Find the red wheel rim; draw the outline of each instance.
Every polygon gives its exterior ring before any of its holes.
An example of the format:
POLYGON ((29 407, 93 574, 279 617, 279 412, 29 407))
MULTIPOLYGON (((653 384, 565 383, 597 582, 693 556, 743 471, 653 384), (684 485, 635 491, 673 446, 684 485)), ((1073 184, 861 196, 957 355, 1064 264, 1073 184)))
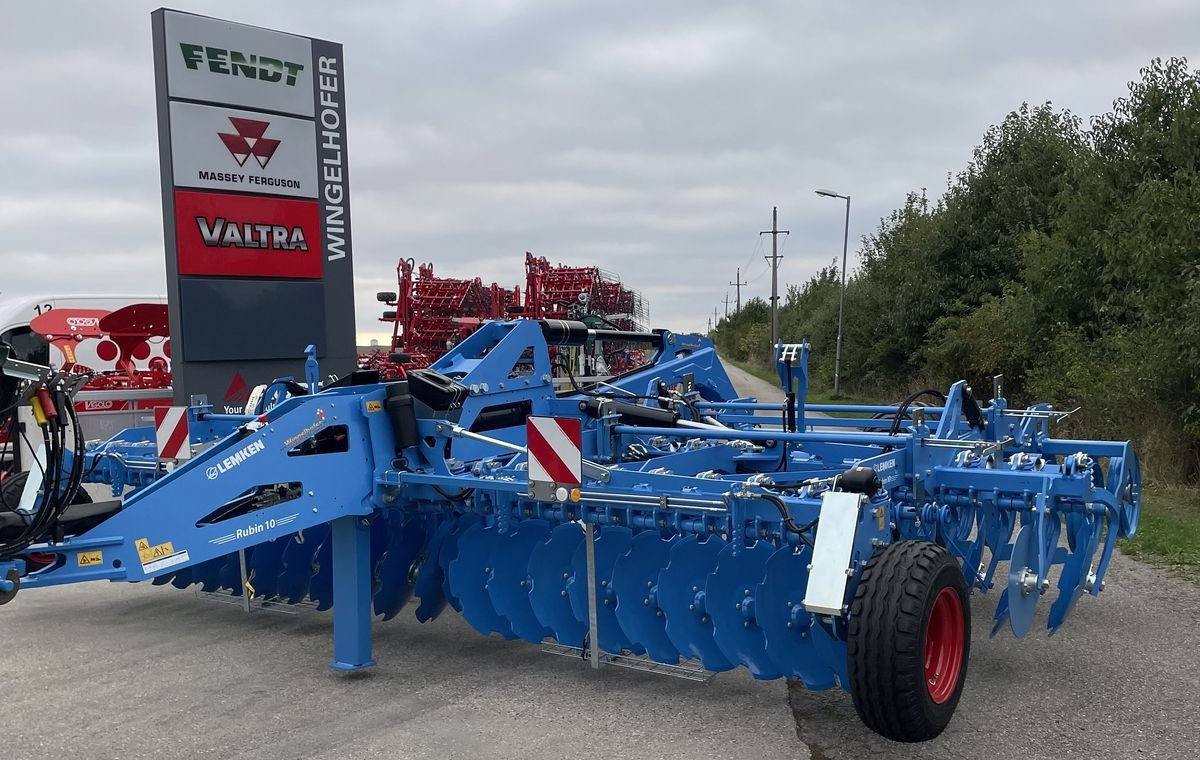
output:
POLYGON ((931 699, 938 704, 945 703, 955 691, 963 663, 964 649, 964 614, 962 602, 956 590, 948 585, 939 592, 934 602, 927 625, 924 651, 926 685, 931 699))

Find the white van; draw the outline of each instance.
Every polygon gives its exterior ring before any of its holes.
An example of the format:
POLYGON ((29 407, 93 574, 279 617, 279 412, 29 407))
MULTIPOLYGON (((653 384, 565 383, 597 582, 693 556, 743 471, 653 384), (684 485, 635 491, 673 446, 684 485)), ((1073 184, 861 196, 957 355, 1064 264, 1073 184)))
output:
MULTIPOLYGON (((57 308, 71 308, 113 311, 135 303, 149 303, 164 304, 168 301, 164 295, 115 295, 17 296, 0 293, 0 340, 13 346, 18 360, 59 367, 64 359, 58 351, 52 351, 46 340, 32 331, 29 323, 37 317, 57 308)), ((116 369, 115 363, 92 360, 87 366, 100 371, 116 369)))
MULTIPOLYGON (((12 346, 18 360, 61 368, 65 358, 61 351, 32 329, 29 322, 55 309, 82 309, 97 312, 112 312, 135 303, 167 304, 163 295, 69 295, 61 296, 0 294, 0 340, 12 346)), ((147 424, 153 420, 153 407, 171 404, 171 388, 136 390, 83 390, 76 396, 76 405, 85 439, 106 439, 127 427, 147 424)), ((72 345, 73 361, 97 372, 117 370, 115 360, 99 339, 84 339, 72 345)), ((169 365, 170 355, 169 340, 148 344, 146 354, 135 359, 135 366, 143 371, 154 357, 162 357, 169 365)), ((0 430, 0 469, 8 468, 7 459, 17 455, 19 465, 27 461, 28 452, 14 451, 0 430)))

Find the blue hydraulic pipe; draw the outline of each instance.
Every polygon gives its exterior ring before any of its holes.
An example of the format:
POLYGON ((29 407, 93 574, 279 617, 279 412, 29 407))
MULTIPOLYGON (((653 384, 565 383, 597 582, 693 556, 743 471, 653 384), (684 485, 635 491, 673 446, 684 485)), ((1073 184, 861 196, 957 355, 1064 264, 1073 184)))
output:
POLYGON ((758 402, 747 401, 737 402, 729 401, 731 402, 695 402, 694 404, 697 408, 704 409, 751 409, 769 411, 783 411, 787 406, 782 403, 758 402))
MULTIPOLYGON (((878 413, 889 414, 899 413, 899 406, 893 405, 853 405, 831 404, 806 404, 805 409, 809 411, 858 413, 874 414, 878 413)), ((939 414, 944 412, 945 406, 931 406, 915 407, 911 406, 907 409, 910 412, 915 409, 919 408, 928 413, 939 414)))
POLYGON ((896 436, 862 433, 790 433, 778 431, 734 430, 699 428, 667 428, 618 425, 613 430, 619 435, 659 436, 735 440, 833 443, 882 446, 906 446, 909 440, 909 436, 896 436))

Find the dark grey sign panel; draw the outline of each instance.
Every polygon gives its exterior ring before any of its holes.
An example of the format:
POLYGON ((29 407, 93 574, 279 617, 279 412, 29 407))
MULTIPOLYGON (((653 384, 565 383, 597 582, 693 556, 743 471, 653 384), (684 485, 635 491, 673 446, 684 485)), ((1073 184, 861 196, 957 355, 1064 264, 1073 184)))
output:
POLYGON ((180 404, 201 393, 224 411, 238 410, 252 387, 283 375, 303 376, 303 347, 316 344, 325 374, 351 372, 356 359, 351 232, 346 142, 344 56, 340 44, 161 8, 152 15, 168 295, 173 348, 174 396, 180 404))

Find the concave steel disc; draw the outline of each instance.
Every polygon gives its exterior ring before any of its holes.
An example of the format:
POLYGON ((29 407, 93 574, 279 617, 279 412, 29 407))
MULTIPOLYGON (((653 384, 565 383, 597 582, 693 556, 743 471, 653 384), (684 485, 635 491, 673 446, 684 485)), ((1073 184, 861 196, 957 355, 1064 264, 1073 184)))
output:
POLYGON ((530 605, 540 624, 548 628, 559 642, 565 645, 577 647, 581 646, 588 629, 587 617, 580 618, 575 615, 570 602, 567 586, 572 574, 572 559, 584 540, 584 529, 577 523, 564 523, 554 527, 548 540, 535 546, 529 558, 528 573, 532 585, 529 595, 530 605))
POLYGON ((468 513, 455 520, 451 532, 446 538, 436 559, 445 579, 443 589, 449 605, 461 614, 462 608, 461 603, 449 587, 449 565, 458 555, 459 547, 458 543, 464 533, 471 527, 477 524, 481 524, 481 518, 476 514, 468 513))
POLYGON ((427 526, 426 517, 419 515, 404 516, 397 514, 391 516, 388 522, 386 547, 377 566, 376 579, 378 585, 374 595, 374 611, 386 621, 396 616, 413 595, 412 570, 427 542, 427 526))
POLYGON ((247 558, 249 581, 254 590, 254 598, 270 599, 276 596, 278 585, 278 576, 282 568, 283 554, 288 544, 293 539, 292 534, 257 545, 254 553, 247 558))
POLYGON ((434 619, 444 610, 448 603, 444 588, 445 574, 438 560, 440 554, 453 529, 454 517, 446 516, 440 520, 429 541, 418 569, 414 585, 414 594, 420 601, 415 613, 417 619, 423 623, 434 619))
POLYGON ((665 630, 671 642, 685 657, 698 659, 706 669, 715 672, 729 670, 736 666, 722 652, 715 642, 712 618, 708 613, 705 587, 710 574, 716 566, 717 557, 726 543, 718 536, 710 535, 703 539, 692 535, 680 539, 671 548, 668 566, 660 574, 657 586, 658 603, 666 617, 665 630))
POLYGON ((612 584, 617 600, 615 615, 621 627, 635 644, 644 647, 648 656, 655 661, 670 664, 678 664, 681 655, 671 642, 665 631, 665 616, 657 602, 657 581, 662 570, 668 564, 671 546, 680 539, 677 535, 663 536, 658 530, 646 530, 633 537, 629 552, 618 557, 614 566, 612 584))
POLYGON ((294 535, 291 543, 285 548, 283 556, 283 566, 278 581, 278 595, 289 604, 295 604, 301 601, 307 593, 314 570, 314 558, 317 550, 321 543, 329 534, 328 524, 322 524, 304 530, 294 535))
MULTIPOLYGON (((613 571, 617 558, 629 551, 632 541, 632 530, 622 526, 606 526, 597 529, 594 541, 595 573, 595 586, 597 614, 598 641, 591 644, 611 654, 619 654, 627 649, 639 655, 645 652, 644 648, 634 644, 620 626, 615 614, 616 598, 611 585, 613 571)), ((588 580, 585 541, 577 547, 572 560, 572 576, 567 585, 568 597, 576 618, 588 619, 589 601, 588 580)))
POLYGON ((765 575, 766 564, 776 549, 775 545, 765 541, 757 541, 749 547, 742 547, 730 542, 718 555, 716 569, 709 577, 706 587, 706 604, 714 622, 714 638, 721 650, 730 661, 743 663, 756 679, 777 679, 783 674, 767 653, 763 631, 757 621, 755 613, 757 606, 756 593, 765 575))
POLYGON ((1009 562, 1008 583, 1006 594, 1010 627, 1017 638, 1022 638, 1029 632, 1040 595, 1037 589, 1027 590, 1023 585, 1023 579, 1036 576, 1040 550, 1034 525, 1026 524, 1018 533, 1013 546, 1012 556, 1009 562))
POLYGON ((765 576, 755 597, 755 617, 764 634, 766 651, 773 663, 786 675, 800 678, 809 690, 831 689, 836 683, 834 671, 815 645, 811 629, 813 621, 802 602, 806 593, 809 575, 808 567, 812 557, 811 549, 803 545, 799 547, 784 546, 773 553, 764 567, 765 576))
POLYGON ((1069 553, 1064 563, 1057 585, 1060 592, 1050 609, 1047 626, 1051 634, 1055 633, 1061 626, 1083 593, 1085 583, 1100 537, 1099 525, 1092 519, 1087 519, 1079 524, 1074 540, 1076 550, 1069 553))
POLYGON ((530 557, 535 547, 549 539, 551 531, 550 524, 543 520, 524 520, 517 523, 512 531, 502 536, 492 556, 493 568, 488 590, 493 606, 499 615, 508 620, 515 635, 533 643, 540 643, 551 634, 550 629, 539 621, 531 606, 529 594, 531 588, 529 567, 530 557))
MULTIPOLYGON (((333 541, 332 530, 329 530, 314 557, 314 572, 310 581, 308 594, 311 601, 315 603, 318 610, 323 611, 332 608, 334 603, 332 569, 333 562, 332 549, 333 541)), ((233 564, 236 565, 236 556, 233 564)))
POLYGON ((508 621, 495 610, 488 591, 488 586, 492 579, 492 557, 500 541, 499 530, 493 526, 486 528, 481 523, 471 526, 458 541, 458 555, 449 565, 449 584, 454 594, 462 604, 462 615, 476 630, 485 635, 495 632, 508 639, 516 638, 508 621))

